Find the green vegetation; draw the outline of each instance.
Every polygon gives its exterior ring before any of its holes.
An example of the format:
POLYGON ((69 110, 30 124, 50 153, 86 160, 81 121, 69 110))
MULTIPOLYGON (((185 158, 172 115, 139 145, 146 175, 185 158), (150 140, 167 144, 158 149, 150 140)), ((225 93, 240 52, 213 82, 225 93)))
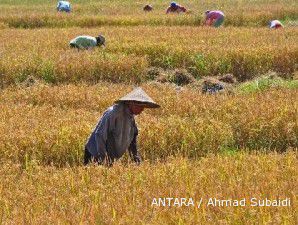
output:
POLYGON ((281 88, 294 89, 298 89, 298 80, 285 80, 281 78, 275 77, 276 78, 265 77, 261 77, 254 80, 246 82, 237 87, 238 91, 244 93, 249 93, 253 92, 262 91, 272 88, 281 88))

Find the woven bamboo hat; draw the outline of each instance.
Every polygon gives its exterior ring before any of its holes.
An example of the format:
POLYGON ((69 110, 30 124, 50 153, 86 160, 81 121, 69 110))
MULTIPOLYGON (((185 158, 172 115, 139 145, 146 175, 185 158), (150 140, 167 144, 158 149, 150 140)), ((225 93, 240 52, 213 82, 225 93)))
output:
POLYGON ((147 108, 159 108, 160 106, 155 102, 144 92, 142 88, 138 87, 139 88, 136 88, 128 94, 116 101, 115 102, 115 103, 128 102, 132 102, 136 104, 141 105, 147 108))

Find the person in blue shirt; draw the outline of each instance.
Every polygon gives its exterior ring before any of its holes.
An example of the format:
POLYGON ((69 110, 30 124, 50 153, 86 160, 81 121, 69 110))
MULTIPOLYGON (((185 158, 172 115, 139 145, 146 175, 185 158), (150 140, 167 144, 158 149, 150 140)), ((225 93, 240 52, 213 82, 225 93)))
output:
POLYGON ((59 1, 57 5, 57 11, 60 12, 68 12, 68 14, 71 10, 71 6, 69 2, 67 1, 59 1))

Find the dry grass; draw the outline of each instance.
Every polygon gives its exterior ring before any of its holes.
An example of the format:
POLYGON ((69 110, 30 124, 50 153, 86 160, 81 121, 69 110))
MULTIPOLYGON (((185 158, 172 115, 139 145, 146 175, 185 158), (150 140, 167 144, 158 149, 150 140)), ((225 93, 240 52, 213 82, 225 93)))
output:
POLYGON ((286 154, 268 154, 270 155, 240 153, 233 156, 209 156, 199 161, 188 161, 184 159, 172 159, 165 163, 159 163, 153 164, 145 163, 138 167, 133 165, 116 165, 112 168, 92 167, 87 168, 77 167, 59 169, 52 167, 39 167, 33 164, 28 164, 25 170, 18 164, 3 164, 0 169, 0 221, 5 224, 293 224, 297 222, 297 214, 298 166, 296 153, 290 152, 286 154), (241 199, 246 198, 248 203, 250 198, 267 199, 291 198, 291 207, 253 207, 248 205, 243 207, 207 207, 207 201, 210 197, 221 199, 241 199), (179 207, 161 207, 151 206, 153 198, 180 197, 193 198, 196 203, 203 197, 203 203, 201 208, 183 206, 179 207))
POLYGON ((95 29, 47 29, 33 30, 5 29, 0 35, 0 42, 4 44, 0 46, 1 57, 0 62, 0 83, 4 86, 13 83, 23 81, 29 76, 37 77, 51 83, 64 82, 68 83, 77 82, 82 80, 93 83, 101 80, 113 82, 140 83, 146 79, 146 71, 148 67, 153 66, 168 68, 185 68, 196 77, 211 76, 228 73, 233 73, 240 81, 250 79, 271 70, 289 76, 295 71, 298 58, 297 29, 293 28, 285 30, 273 31, 268 29, 246 28, 235 28, 217 29, 186 27, 143 27, 122 28, 116 27, 103 27, 95 29), (96 35, 100 32, 107 37, 107 49, 98 48, 93 51, 78 52, 68 46, 69 40, 78 35, 82 34, 96 35))
MULTIPOLYGON (((177 92, 173 86, 151 84, 144 86, 145 90, 158 102, 163 106, 160 110, 148 110, 138 117, 140 132, 139 143, 141 153, 145 159, 154 161, 158 159, 165 159, 171 156, 180 156, 197 158, 211 152, 216 153, 227 150, 246 149, 260 150, 264 149, 271 150, 284 151, 289 148, 297 148, 298 144, 297 101, 297 89, 292 90, 280 89, 245 95, 228 96, 224 95, 214 96, 206 96, 197 91, 186 88, 177 92)), ((83 147, 85 142, 103 111, 117 99, 132 89, 130 86, 99 83, 95 86, 78 85, 50 86, 38 85, 27 88, 10 88, 1 92, 0 109, 0 145, 2 161, 11 160, 17 162, 24 163, 28 160, 35 160, 41 164, 48 164, 53 163, 57 165, 78 164, 82 161, 83 147)))

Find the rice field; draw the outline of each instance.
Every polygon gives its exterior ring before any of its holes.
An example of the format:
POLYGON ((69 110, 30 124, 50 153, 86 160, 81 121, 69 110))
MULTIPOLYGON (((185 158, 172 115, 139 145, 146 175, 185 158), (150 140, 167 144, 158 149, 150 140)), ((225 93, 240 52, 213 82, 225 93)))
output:
POLYGON ((29 163, 25 169, 19 165, 6 163, 0 169, 1 178, 0 221, 5 224, 295 224, 297 220, 297 156, 293 151, 286 154, 251 154, 241 153, 234 155, 218 156, 210 155, 197 162, 179 158, 172 159, 165 163, 161 162, 153 164, 146 162, 140 166, 117 164, 113 168, 91 167, 68 167, 59 169, 52 167, 41 167, 29 163), (192 199, 196 206, 157 206, 152 204, 154 198, 164 198, 167 197, 192 199), (268 199, 291 199, 291 206, 278 207, 250 206, 250 198, 255 198, 261 201, 268 199), (208 198, 246 200, 246 205, 237 207, 229 206, 224 207, 208 205, 208 198), (202 203, 199 209, 197 205, 202 197, 202 203))
POLYGON ((267 26, 270 20, 277 19, 281 20, 293 27, 298 17, 297 1, 293 0, 275 1, 277 0, 266 0, 244 1, 240 0, 218 1, 206 0, 198 2, 193 0, 186 1, 184 0, 177 2, 185 7, 189 10, 186 14, 176 15, 165 15, 166 9, 170 3, 170 1, 153 0, 149 2, 137 2, 130 0, 123 0, 120 5, 118 0, 107 1, 99 0, 75 0, 71 1, 73 10, 72 14, 60 14, 56 12, 56 5, 57 1, 49 0, 45 1, 41 0, 2 0, 0 4, 1 8, 0 23, 2 27, 21 28, 56 27, 71 27, 75 26, 82 27, 96 27, 104 25, 119 26, 137 26, 141 25, 152 26, 168 25, 185 26, 200 26, 204 17, 204 12, 209 9, 219 9, 225 12, 227 16, 225 23, 228 26, 234 26, 241 27, 245 26, 252 27, 260 27, 267 26), (143 6, 149 3, 155 8, 151 13, 144 14, 142 10, 143 6))
MULTIPOLYGON (((245 94, 214 96, 208 96, 201 94, 199 90, 195 90, 186 87, 179 92, 173 85, 160 85, 152 83, 142 87, 163 107, 159 110, 147 110, 141 115, 137 117, 140 131, 139 144, 144 159, 154 161, 174 156, 193 158, 197 159, 209 153, 215 153, 223 151, 237 151, 241 149, 266 151, 276 151, 283 152, 291 148, 297 148, 298 143, 297 102, 298 94, 297 89, 290 90, 286 88, 247 95, 245 94)), ((27 160, 36 160, 42 164, 71 165, 81 165, 84 145, 97 120, 109 105, 131 90, 129 85, 101 83, 93 86, 87 85, 65 85, 52 87, 48 85, 39 84, 26 88, 22 87, 7 89, 1 92, 0 116, 1 120, 0 132, 2 133, 0 139, 1 159, 23 163, 27 160)))
POLYGON ((165 11, 170 2, 155 0, 151 2, 86 0, 71 0, 73 12, 69 14, 56 13, 56 0, 1 0, 0 5, 0 208, 0 224, 248 224, 297 224, 298 170, 297 166, 298 134, 298 31, 297 27, 298 5, 295 0, 216 1, 206 0, 199 2, 191 0, 177 2, 189 9, 186 14, 166 15, 165 11), (147 109, 135 119, 139 127, 138 144, 143 161, 138 167, 126 155, 110 167, 92 165, 87 167, 83 166, 83 151, 86 141, 101 115, 115 101, 132 90, 136 86, 141 86, 162 108, 154 110, 147 109), (83 34, 94 36, 101 34, 107 38, 106 47, 85 51, 79 51, 69 48, 69 40, 83 34), (238 82, 225 85, 226 91, 215 95, 202 94, 203 79, 217 78, 231 73, 238 82), (219 9, 225 12, 226 18, 223 26, 218 29, 201 27, 206 9, 219 9), (285 29, 270 30, 267 23, 273 19, 280 19, 285 25, 285 29), (149 13, 144 13, 141 8, 149 2, 155 9, 149 13), (274 200, 285 201, 286 205, 271 205, 274 200), (193 201, 193 205, 181 204, 181 200, 193 201), (243 205, 224 205, 242 200, 243 205), (219 200, 217 205, 208 204, 215 199, 219 200), (260 201, 256 207, 252 203, 256 200, 260 201), (189 83, 182 83, 187 77, 189 83))
POLYGON ((290 76, 296 70, 298 58, 298 45, 297 40, 298 32, 296 28, 290 28, 286 30, 270 30, 266 28, 222 28, 218 29, 194 27, 167 27, 163 26, 153 27, 140 26, 127 28, 106 27, 87 29, 76 28, 62 29, 37 29, 31 30, 5 29, 0 34, 0 40, 2 44, 0 48, 1 54, 0 68, 1 74, 0 81, 3 86, 24 81, 30 76, 44 80, 49 83, 66 83, 83 81, 93 84, 101 80, 112 82, 138 83, 148 81, 146 74, 147 68, 154 67, 168 69, 183 68, 190 72, 195 78, 201 78, 205 76, 216 76, 231 73, 241 81, 248 80, 259 76, 269 71, 274 71, 285 77, 290 76), (107 45, 106 49, 98 48, 93 51, 79 52, 74 49, 69 49, 69 40, 81 34, 98 35, 101 32, 107 39, 107 45))

